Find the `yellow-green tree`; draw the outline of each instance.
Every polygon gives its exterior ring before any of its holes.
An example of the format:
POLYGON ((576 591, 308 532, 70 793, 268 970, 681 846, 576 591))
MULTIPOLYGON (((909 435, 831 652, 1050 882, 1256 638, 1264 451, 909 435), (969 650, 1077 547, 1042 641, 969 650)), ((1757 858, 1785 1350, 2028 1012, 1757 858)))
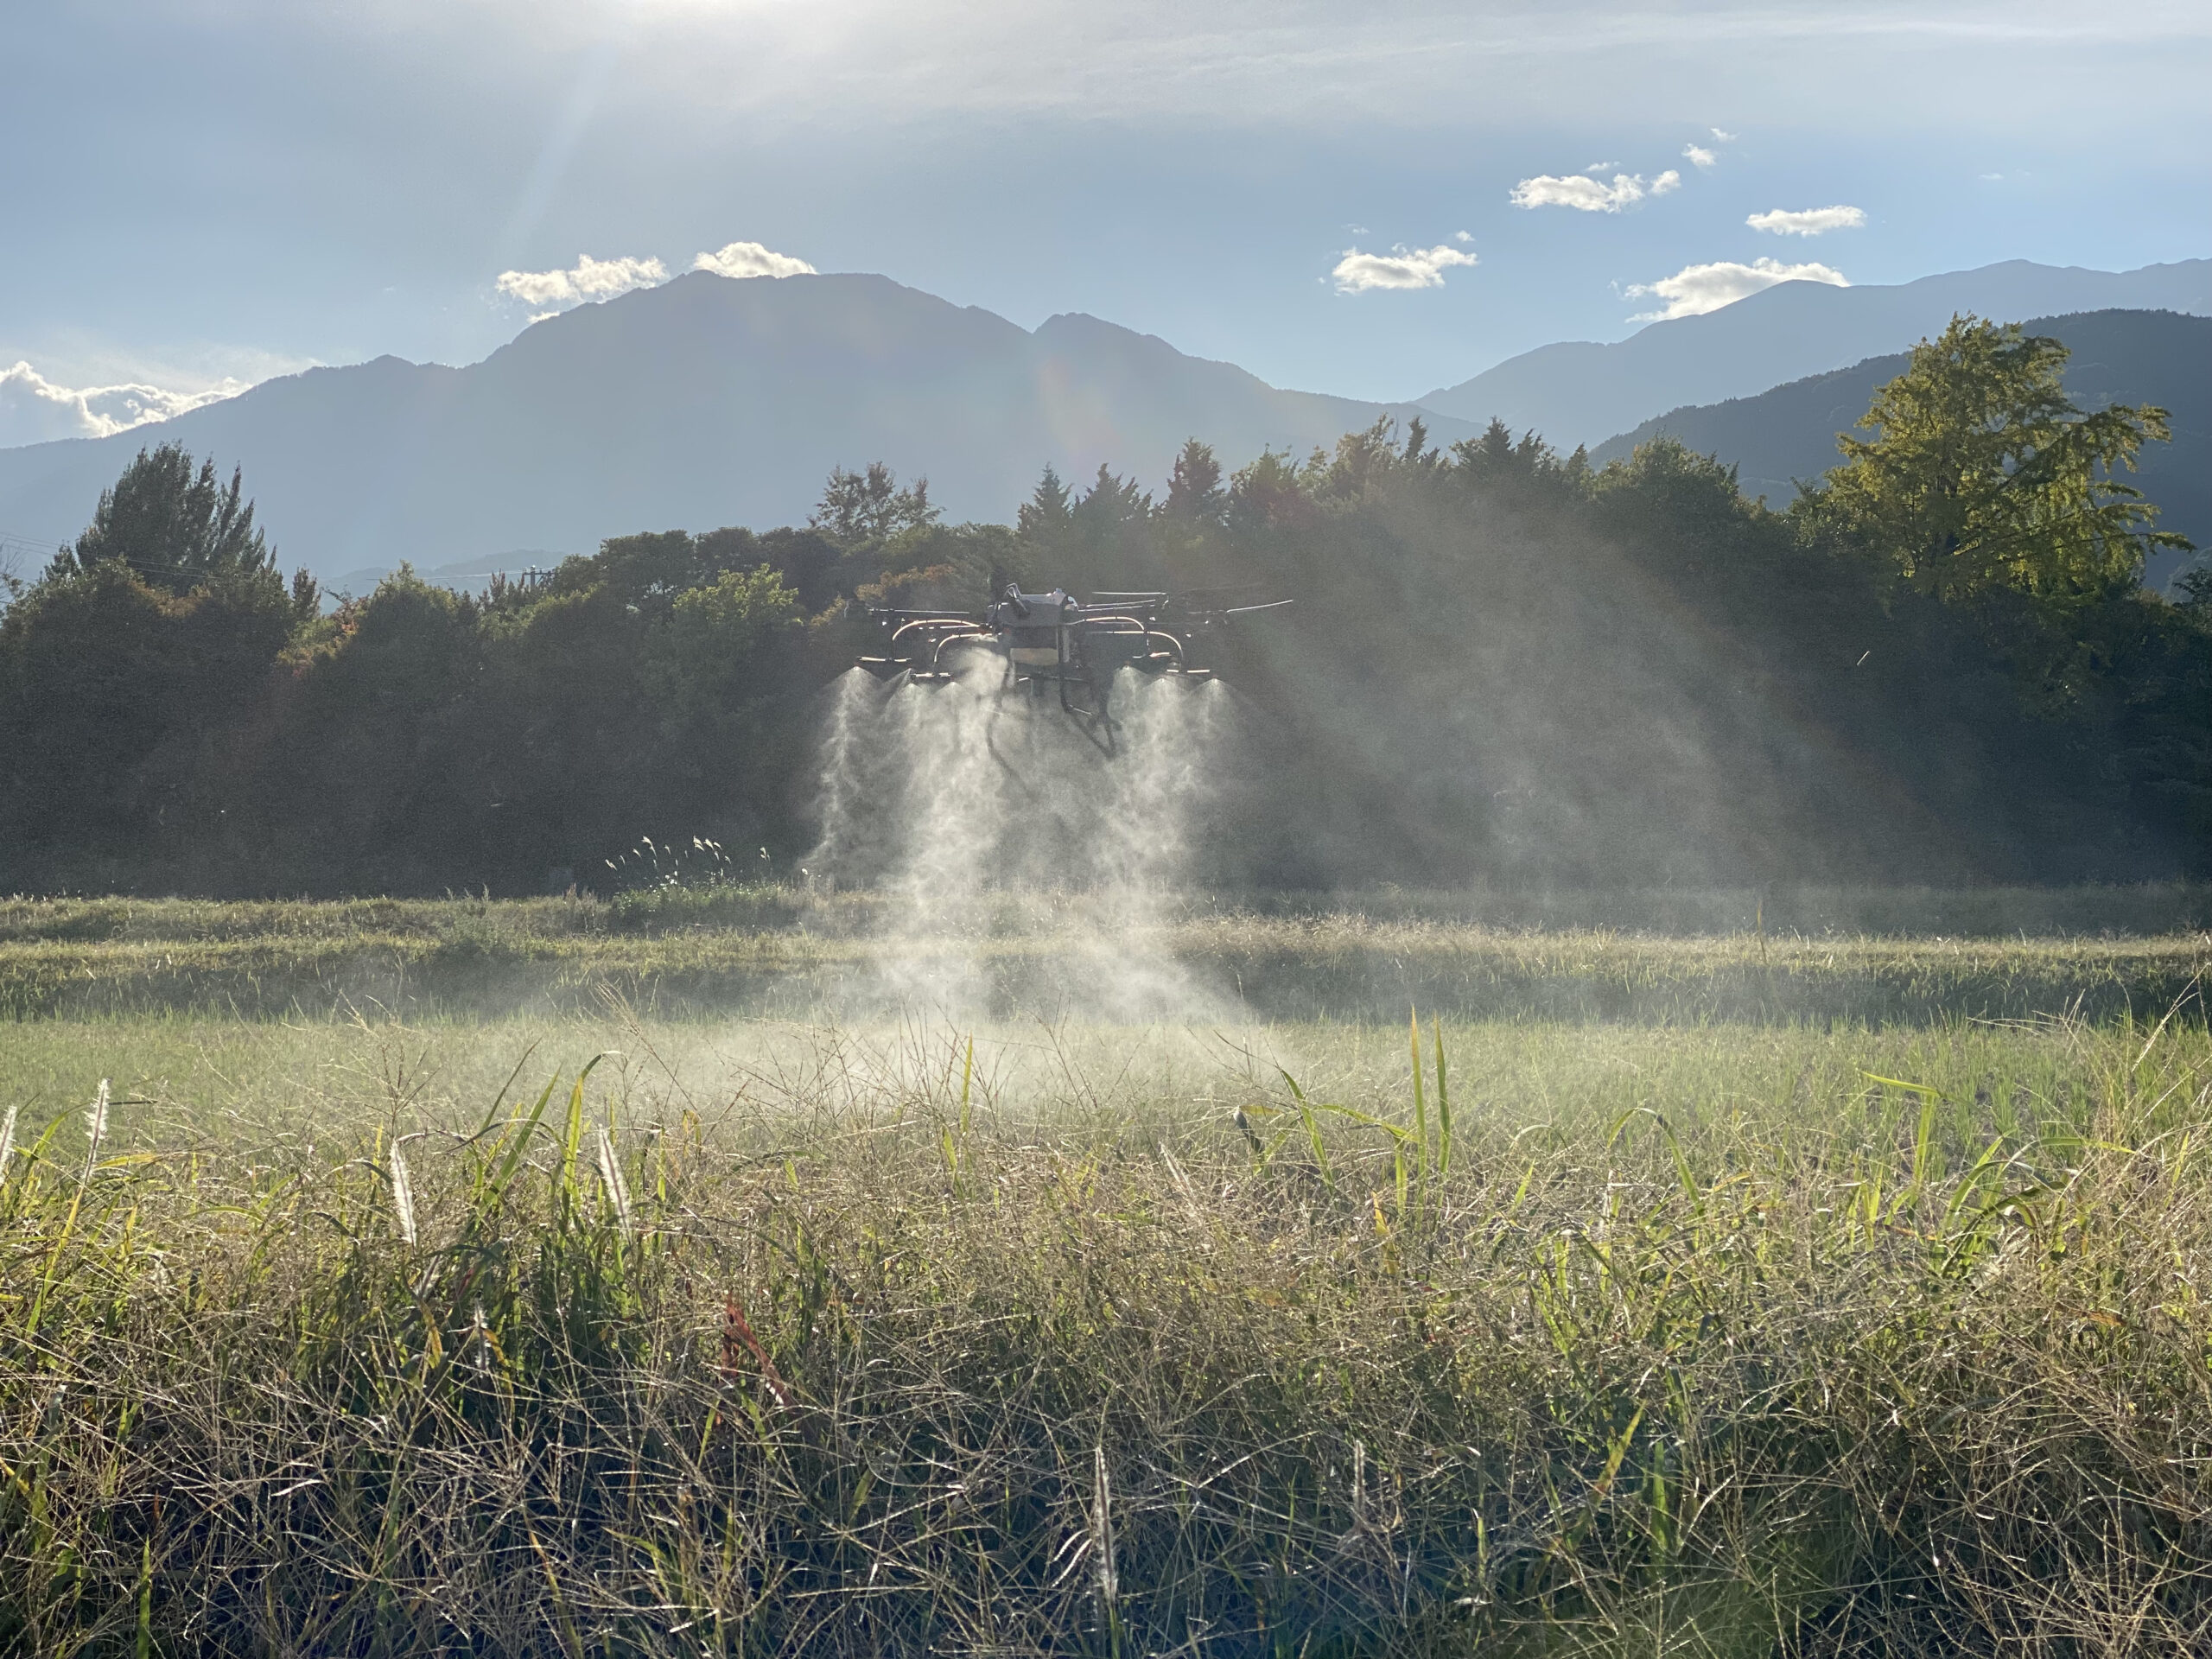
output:
POLYGON ((1881 387, 1859 427, 1872 435, 1839 440, 1846 461, 1796 504, 1800 518, 1845 536, 1888 560, 1916 587, 1949 601, 2006 590, 2061 604, 2124 593, 2139 582, 2145 557, 2154 548, 2190 545, 2183 537, 2154 529, 2158 510, 2119 476, 2134 469, 2142 444, 2170 437, 2166 410, 2118 404, 2086 413, 2067 398, 2061 376, 2069 352, 2062 342, 1961 314, 1936 339, 1918 344, 1905 372, 1881 387))

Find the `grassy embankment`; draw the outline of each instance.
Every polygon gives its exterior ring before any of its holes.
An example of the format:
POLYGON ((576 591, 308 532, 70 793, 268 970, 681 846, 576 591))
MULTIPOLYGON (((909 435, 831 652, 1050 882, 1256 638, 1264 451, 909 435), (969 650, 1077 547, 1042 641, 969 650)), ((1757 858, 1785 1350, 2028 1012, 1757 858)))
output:
MULTIPOLYGON (((607 998, 523 1018, 245 1020, 148 997, 151 1017, 39 1018, 0 1027, 16 1129, 0 1191, 0 1638, 25 1651, 647 1654, 887 1652, 2075 1655, 2202 1650, 2212 1637, 2212 1176, 2205 1164, 2212 1041, 2193 1005, 2171 1021, 1707 1025, 1465 1020, 1422 1034, 1418 1091, 1403 1028, 1255 1024, 1194 1032, 1038 1027, 853 1032, 652 1019, 607 998), (99 1075, 118 1085, 97 1147, 77 1108, 99 1075)), ((2063 1009, 2114 962, 2186 963, 2196 943, 1986 944, 1982 981, 2063 1009)), ((1750 940, 1521 939, 1480 929, 1485 950, 1608 950, 1656 983, 1759 952, 1750 940)), ((1836 940, 1859 960, 1958 961, 1942 945, 1836 940)), ((742 948, 702 934, 655 941, 579 925, 569 937, 622 947, 742 948)), ((417 933, 512 925, 498 908, 418 913, 417 933)), ((1196 917, 1171 925, 1279 939, 1288 921, 1196 917)))

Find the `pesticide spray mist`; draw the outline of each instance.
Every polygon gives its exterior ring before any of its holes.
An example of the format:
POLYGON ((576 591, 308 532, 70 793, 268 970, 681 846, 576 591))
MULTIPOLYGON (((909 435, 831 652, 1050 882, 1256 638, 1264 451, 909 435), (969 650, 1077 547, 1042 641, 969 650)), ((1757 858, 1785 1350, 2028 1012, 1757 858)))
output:
POLYGON ((856 669, 833 685, 822 738, 818 808, 822 838, 807 862, 814 874, 878 895, 876 968, 847 1000, 939 1019, 1035 1017, 1135 1023, 1219 1017, 1231 1001, 1176 961, 1160 936, 1180 897, 1193 887, 1205 836, 1224 795, 1232 715, 1229 693, 1219 683, 1155 680, 1125 669, 1112 690, 1113 733, 1063 712, 1057 701, 1002 687, 998 669, 979 663, 950 685, 880 684, 856 669))

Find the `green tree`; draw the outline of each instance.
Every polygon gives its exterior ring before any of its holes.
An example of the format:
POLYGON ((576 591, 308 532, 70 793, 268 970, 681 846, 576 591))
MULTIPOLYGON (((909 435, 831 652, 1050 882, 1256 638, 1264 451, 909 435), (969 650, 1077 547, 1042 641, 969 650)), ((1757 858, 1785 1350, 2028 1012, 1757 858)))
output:
POLYGON ((294 609, 272 573, 266 582, 218 584, 179 595, 146 583, 119 559, 103 559, 86 568, 52 569, 0 619, 0 753, 8 756, 0 801, 0 842, 59 840, 81 849, 136 846, 146 854, 169 851, 177 835, 239 820, 228 791, 231 747, 225 737, 259 702, 296 627, 294 609))
POLYGON ((1072 509, 1072 519, 1079 532, 1093 543, 1112 543, 1132 531, 1141 530, 1148 521, 1153 510, 1151 498, 1133 478, 1118 477, 1103 462, 1091 486, 1072 509))
POLYGON ((1493 417, 1478 438, 1458 441, 1451 448, 1450 471, 1463 486, 1525 505, 1541 500, 1555 504, 1588 493, 1595 482, 1586 450, 1579 447, 1565 462, 1533 428, 1516 440, 1501 418, 1493 417))
POLYGON ((2117 475, 2133 469, 2142 444, 2170 436, 2166 410, 2118 404, 2085 414, 2065 396, 2062 375, 2069 352, 2060 341, 1961 314, 1936 340, 1917 345, 1905 372, 1880 388, 1859 427, 1873 435, 1840 440, 1846 461, 1794 505, 1802 522, 1834 532, 1890 561, 1914 587, 1949 601, 2005 592, 2062 604, 2112 597, 2137 586, 2147 553, 2160 547, 2188 547, 2184 538, 2154 529, 2158 510, 2117 475))
POLYGON ((668 638, 660 648, 655 675, 659 703, 684 718, 726 721, 747 714, 751 702, 779 687, 786 664, 772 648, 780 639, 796 639, 793 630, 800 617, 798 596, 774 567, 764 563, 750 571, 726 571, 710 584, 689 589, 675 601, 668 638))
POLYGON ((199 464, 177 443, 140 453, 99 501, 92 524, 8 609, 0 625, 0 753, 8 753, 10 788, 0 801, 0 839, 62 842, 82 849, 136 848, 143 856, 168 856, 194 834, 219 837, 238 831, 250 816, 239 791, 239 732, 266 703, 281 657, 306 636, 319 611, 319 592, 302 571, 288 595, 237 474, 223 486, 211 461, 199 464))
POLYGON ((1021 505, 1017 515, 1017 532, 1026 539, 1051 539, 1068 530, 1071 511, 1071 493, 1051 464, 1047 463, 1030 501, 1021 505))
MULTIPOLYGON (((1030 499, 1018 508, 1015 531, 1022 556, 1020 563, 1032 570, 1051 570, 1052 580, 1065 580, 1065 566, 1074 539, 1073 493, 1048 462, 1030 499)), ((990 588, 995 594, 1014 571, 995 569, 991 574, 990 588)))
POLYGON ((927 478, 918 478, 911 486, 899 487, 891 468, 877 461, 858 474, 839 467, 832 471, 816 510, 809 519, 810 528, 846 547, 885 542, 900 534, 936 524, 942 512, 929 502, 927 478))
POLYGON ((1412 416, 1408 423, 1404 454, 1405 459, 1408 465, 1418 467, 1427 465, 1434 460, 1434 453, 1428 448, 1426 422, 1418 415, 1412 416))
POLYGON ((1289 455, 1269 448, 1232 475, 1227 519, 1233 531, 1249 541, 1259 541, 1273 531, 1308 524, 1313 516, 1312 499, 1302 480, 1298 463, 1289 455))
POLYGON ((1395 418, 1385 414, 1368 429, 1340 436, 1332 455, 1324 463, 1319 456, 1307 466, 1310 479, 1323 495, 1338 500, 1356 500, 1385 490, 1403 464, 1398 445, 1395 418))
POLYGON ((139 453, 112 487, 101 493, 91 525, 54 562, 58 571, 80 571, 111 559, 126 566, 148 586, 181 595, 198 588, 239 581, 281 583, 263 532, 254 524, 255 505, 243 496, 242 470, 236 468, 227 486, 221 485, 212 458, 195 465, 181 444, 170 442, 139 453))
POLYGON ((1220 523, 1226 512, 1228 497, 1223 486, 1223 469, 1211 448, 1195 437, 1188 440, 1173 463, 1168 491, 1160 510, 1166 518, 1193 524, 1220 523))

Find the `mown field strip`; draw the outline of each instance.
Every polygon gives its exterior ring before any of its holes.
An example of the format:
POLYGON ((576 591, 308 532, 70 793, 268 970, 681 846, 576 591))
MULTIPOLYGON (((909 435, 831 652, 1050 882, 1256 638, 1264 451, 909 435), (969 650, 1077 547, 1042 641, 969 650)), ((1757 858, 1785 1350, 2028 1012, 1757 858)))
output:
POLYGON ((442 913, 420 907, 400 926, 372 906, 284 906, 230 917, 219 933, 188 913, 165 938, 157 916, 132 923, 129 937, 80 938, 81 925, 0 928, 0 1014, 19 1018, 192 1008, 264 1017, 354 1006, 509 1012, 585 1007, 607 993, 671 1016, 853 1010, 884 1002, 893 980, 957 964, 1001 1011, 1066 1001, 1070 963, 1093 973, 1116 961, 1170 964, 1190 979, 1192 1008, 1241 1008, 1264 1019, 1389 1018, 1412 1001, 1471 1016, 1611 1020, 2021 1019, 2069 1014, 2093 1020, 2188 1009, 2212 957, 2212 934, 2028 939, 1764 936, 1671 938, 1596 930, 1541 932, 1344 915, 1299 918, 1235 915, 1128 927, 1105 936, 1088 925, 915 940, 803 927, 693 926, 649 935, 567 925, 557 909, 460 902, 442 913))

